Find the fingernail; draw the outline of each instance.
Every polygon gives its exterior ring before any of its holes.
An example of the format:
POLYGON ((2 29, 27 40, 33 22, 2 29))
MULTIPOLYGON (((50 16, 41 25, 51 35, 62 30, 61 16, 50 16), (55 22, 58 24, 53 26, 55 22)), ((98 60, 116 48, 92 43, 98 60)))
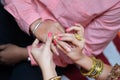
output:
POLYGON ((60 53, 56 52, 56 55, 59 56, 59 54, 60 53))
POLYGON ((68 52, 72 50, 71 49, 67 47, 66 48, 68 52))
POLYGON ((49 39, 50 38, 52 37, 52 33, 50 31, 48 34, 49 39))
POLYGON ((62 36, 61 38, 59 35, 58 40, 62 40, 62 36))
POLYGON ((74 25, 78 25, 77 21, 76 23, 75 21, 74 25))
POLYGON ((53 44, 56 45, 57 43, 57 41, 55 40, 53 40, 53 44))
POLYGON ((69 30, 69 28, 67 28, 66 31, 67 33, 69 30))

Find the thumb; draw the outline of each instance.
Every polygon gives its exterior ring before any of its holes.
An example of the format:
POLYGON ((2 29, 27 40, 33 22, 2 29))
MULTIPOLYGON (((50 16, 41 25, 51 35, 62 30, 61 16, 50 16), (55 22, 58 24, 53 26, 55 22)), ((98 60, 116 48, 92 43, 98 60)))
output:
POLYGON ((52 33, 50 31, 48 34, 47 40, 45 45, 46 47, 50 47, 52 40, 52 33))
POLYGON ((40 41, 36 38, 33 43, 32 46, 33 47, 37 47, 37 46, 39 42, 40 41))

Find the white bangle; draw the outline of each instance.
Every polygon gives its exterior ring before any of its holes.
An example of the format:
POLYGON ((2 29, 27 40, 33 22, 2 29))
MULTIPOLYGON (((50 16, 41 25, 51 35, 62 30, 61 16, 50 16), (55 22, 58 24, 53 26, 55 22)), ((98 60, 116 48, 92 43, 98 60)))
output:
POLYGON ((28 57, 27 60, 30 61, 31 61, 30 57, 28 57))
POLYGON ((32 32, 34 35, 35 32, 42 22, 39 22, 34 28, 32 32))

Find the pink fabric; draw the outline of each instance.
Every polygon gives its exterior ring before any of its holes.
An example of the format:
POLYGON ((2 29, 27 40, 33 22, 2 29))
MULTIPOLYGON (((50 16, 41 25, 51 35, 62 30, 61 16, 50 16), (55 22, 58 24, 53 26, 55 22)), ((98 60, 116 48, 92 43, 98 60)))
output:
MULTIPOLYGON (((74 25, 75 22, 82 24, 85 28, 85 34, 86 44, 84 50, 83 48, 83 53, 87 55, 92 55, 90 54, 96 55, 100 54, 107 45, 115 36, 120 29, 120 0, 5 0, 5 9, 13 15, 20 26, 21 29, 29 34, 29 27, 32 22, 39 18, 56 20, 57 21, 65 27, 69 27, 73 25, 74 25)), ((66 63, 67 62, 67 58, 64 62, 66 63)))

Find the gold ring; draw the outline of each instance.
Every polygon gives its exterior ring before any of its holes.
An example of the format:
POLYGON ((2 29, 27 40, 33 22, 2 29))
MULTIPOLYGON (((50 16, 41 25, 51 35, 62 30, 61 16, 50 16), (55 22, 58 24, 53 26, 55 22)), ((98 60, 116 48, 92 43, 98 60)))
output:
POLYGON ((57 38, 58 37, 54 35, 53 38, 54 39, 56 40, 57 38))
POLYGON ((75 33, 74 35, 77 40, 81 41, 82 39, 80 35, 75 33))

